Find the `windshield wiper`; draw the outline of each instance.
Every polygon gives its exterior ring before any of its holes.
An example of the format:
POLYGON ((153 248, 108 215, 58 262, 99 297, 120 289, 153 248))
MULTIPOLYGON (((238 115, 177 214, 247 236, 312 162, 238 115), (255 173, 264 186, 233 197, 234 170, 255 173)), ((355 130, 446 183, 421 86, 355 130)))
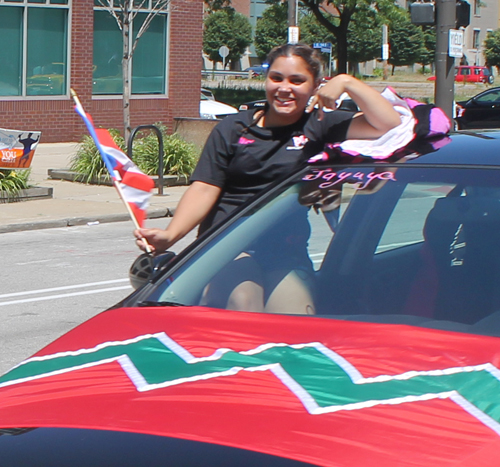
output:
POLYGON ((138 303, 139 308, 140 307, 167 307, 165 306, 174 307, 183 307, 187 305, 185 305, 180 303, 168 301, 153 301, 145 300, 147 301, 142 301, 138 303))

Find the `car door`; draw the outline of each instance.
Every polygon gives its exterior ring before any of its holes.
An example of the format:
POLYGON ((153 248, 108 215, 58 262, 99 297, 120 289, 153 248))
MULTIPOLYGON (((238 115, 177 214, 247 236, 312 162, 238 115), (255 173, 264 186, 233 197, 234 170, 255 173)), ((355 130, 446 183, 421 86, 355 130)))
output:
POLYGON ((463 117, 468 128, 496 128, 500 127, 500 89, 494 89, 481 94, 473 98, 467 102, 465 111, 463 117))

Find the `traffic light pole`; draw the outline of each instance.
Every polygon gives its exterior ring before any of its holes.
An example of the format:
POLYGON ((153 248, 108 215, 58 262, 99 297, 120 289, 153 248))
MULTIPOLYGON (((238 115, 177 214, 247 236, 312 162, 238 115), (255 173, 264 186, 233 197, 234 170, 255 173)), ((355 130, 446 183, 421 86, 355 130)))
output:
POLYGON ((436 0, 436 73, 435 96, 435 104, 442 109, 450 119, 453 118, 454 86, 454 58, 448 55, 449 35, 449 30, 456 28, 456 0, 436 0))

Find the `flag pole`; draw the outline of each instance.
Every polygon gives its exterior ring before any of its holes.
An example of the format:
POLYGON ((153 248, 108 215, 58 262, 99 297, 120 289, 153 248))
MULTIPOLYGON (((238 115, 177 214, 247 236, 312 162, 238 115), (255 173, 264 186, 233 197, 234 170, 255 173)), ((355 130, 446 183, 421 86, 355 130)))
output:
MULTIPOLYGON (((129 204, 125 199, 120 183, 121 177, 117 172, 113 170, 114 172, 109 174, 112 175, 113 183, 118 193, 120 198, 125 206, 130 217, 136 229, 140 229, 141 228, 129 204)), ((77 94, 71 87, 70 89, 70 93, 75 103, 75 106, 85 113, 82 106, 77 94)), ((151 247, 145 238, 141 237, 141 241, 143 242, 145 249, 148 254, 151 254, 153 251, 151 247)), ((106 159, 101 150, 100 152, 102 156, 105 163, 108 172, 112 172, 110 168, 106 163, 106 159)), ((96 139, 94 129, 88 128, 95 142, 96 139)), ((99 151, 101 149, 98 147, 99 151)))

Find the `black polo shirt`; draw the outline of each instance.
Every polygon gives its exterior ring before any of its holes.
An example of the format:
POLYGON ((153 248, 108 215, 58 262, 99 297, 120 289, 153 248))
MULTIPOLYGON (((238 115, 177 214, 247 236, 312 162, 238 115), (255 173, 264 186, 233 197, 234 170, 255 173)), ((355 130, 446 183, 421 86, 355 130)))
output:
POLYGON ((303 115, 299 121, 292 125, 282 127, 264 128, 251 125, 256 109, 228 116, 216 126, 209 136, 197 165, 191 177, 191 182, 199 181, 222 188, 222 194, 220 199, 200 227, 200 233, 225 218, 233 210, 281 176, 290 172, 313 156, 321 152, 325 144, 344 141, 353 113, 342 111, 325 112, 323 120, 317 121, 317 111, 303 115))

